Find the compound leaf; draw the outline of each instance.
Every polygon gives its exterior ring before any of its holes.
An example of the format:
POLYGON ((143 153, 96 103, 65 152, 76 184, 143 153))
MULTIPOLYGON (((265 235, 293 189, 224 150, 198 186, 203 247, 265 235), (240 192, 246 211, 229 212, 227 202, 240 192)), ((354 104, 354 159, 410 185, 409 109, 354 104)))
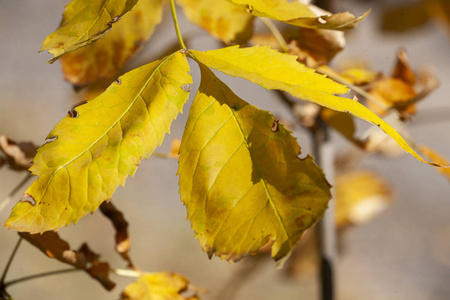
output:
POLYGON ((90 44, 95 41, 101 38, 111 29, 112 25, 133 8, 139 0, 74 0, 67 5, 63 14, 63 18, 58 29, 47 37, 44 41, 42 45, 41 51, 47 50, 55 56, 50 62, 54 62, 64 54, 90 44))
POLYGON ((272 243, 272 256, 277 261, 288 255, 299 240, 304 231, 322 217, 330 198, 330 188, 321 169, 314 163, 312 157, 308 156, 304 159, 299 159, 300 148, 296 141, 284 127, 267 112, 258 109, 239 98, 207 68, 201 65, 202 81, 190 112, 180 148, 179 171, 181 200, 185 203, 191 224, 202 247, 210 257, 214 254, 229 261, 237 261, 254 252, 268 243, 272 243))
POLYGON ((231 76, 241 77, 258 84, 267 89, 277 89, 285 91, 299 98, 310 101, 337 111, 347 112, 379 127, 390 136, 406 151, 422 162, 426 163, 407 143, 396 130, 360 103, 351 99, 334 96, 334 94, 342 94, 348 91, 346 87, 331 80, 322 75, 318 74, 296 61, 296 56, 283 54, 267 47, 257 47, 241 48, 235 46, 204 52, 200 51, 190 50, 197 61, 231 76))
POLYGON ((54 140, 42 146, 38 151, 31 169, 32 173, 39 176, 16 205, 6 223, 9 228, 33 233, 54 230, 76 221, 89 212, 94 212, 103 201, 110 199, 118 185, 123 185, 128 175, 133 175, 142 158, 148 158, 155 148, 162 143, 164 136, 170 129, 171 122, 177 116, 188 97, 189 85, 192 81, 185 53, 177 52, 163 59, 138 68, 122 76, 101 95, 72 111, 56 125, 48 137, 54 140))
POLYGON ((130 284, 124 289, 121 296, 121 300, 199 300, 200 298, 195 294, 192 296, 184 296, 181 294, 189 289, 189 280, 179 274, 175 273, 162 272, 160 273, 144 273, 139 277, 137 281, 130 284))
POLYGON ((293 25, 301 27, 316 29, 348 30, 353 28, 368 15, 369 11, 356 18, 354 15, 348 12, 333 14, 321 10, 316 7, 300 3, 299 1, 273 0, 227 0, 238 5, 243 9, 255 16, 264 17, 284 22, 293 25))
POLYGON ((140 0, 132 10, 122 18, 120 22, 114 25, 106 36, 96 42, 72 52, 68 53, 61 58, 62 69, 66 80, 78 87, 84 86, 99 79, 106 78, 111 78, 117 75, 122 69, 127 61, 140 49, 142 44, 148 39, 153 32, 157 24, 161 21, 163 8, 163 0, 140 0))
POLYGON ((207 31, 213 36, 228 44, 232 42, 242 43, 246 41, 251 37, 253 16, 225 0, 215 0, 213 4, 210 0, 177 0, 178 4, 182 6, 187 17, 191 22, 200 26, 207 31))

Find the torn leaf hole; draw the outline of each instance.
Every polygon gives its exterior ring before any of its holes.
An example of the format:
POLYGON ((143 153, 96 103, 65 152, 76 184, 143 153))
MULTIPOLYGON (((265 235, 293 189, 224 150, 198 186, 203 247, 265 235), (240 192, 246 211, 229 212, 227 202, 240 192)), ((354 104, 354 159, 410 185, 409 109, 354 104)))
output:
POLYGON ((73 110, 68 111, 69 116, 72 118, 76 118, 80 115, 79 114, 75 109, 71 109, 73 110))
POLYGON ((45 145, 46 144, 50 143, 58 139, 58 135, 57 137, 56 135, 52 137, 48 137, 45 141, 45 145))
POLYGON ((122 82, 120 78, 117 78, 115 81, 115 82, 117 85, 121 85, 122 82))
POLYGON ((29 194, 25 193, 20 200, 20 202, 27 202, 31 204, 33 206, 37 205, 36 204, 36 202, 34 198, 29 194))
POLYGON ((272 125, 271 131, 274 132, 278 132, 279 130, 279 120, 275 119, 272 125))
POLYGON ((190 92, 191 90, 191 88, 189 84, 183 84, 181 88, 186 92, 190 92))

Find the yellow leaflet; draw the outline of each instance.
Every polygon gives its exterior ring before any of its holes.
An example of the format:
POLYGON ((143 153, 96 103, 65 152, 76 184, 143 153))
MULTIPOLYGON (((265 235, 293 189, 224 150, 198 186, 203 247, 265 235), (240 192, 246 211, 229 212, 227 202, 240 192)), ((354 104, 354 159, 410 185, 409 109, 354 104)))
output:
POLYGON ((9 228, 33 233, 54 230, 77 221, 87 213, 95 211, 102 202, 109 199, 119 185, 123 185, 127 176, 133 175, 142 158, 148 158, 155 148, 162 143, 165 134, 169 131, 172 120, 176 118, 188 96, 189 85, 192 81, 187 60, 184 54, 177 52, 163 59, 138 68, 122 76, 102 94, 96 98, 70 112, 70 115, 61 120, 47 137, 57 139, 42 146, 39 150, 30 169, 38 178, 28 189, 20 201, 16 205, 5 225, 9 228))
POLYGON ((272 243, 272 258, 279 260, 288 255, 299 240, 303 232, 321 218, 328 204, 330 197, 330 188, 321 169, 315 164, 310 156, 299 160, 300 148, 296 141, 284 127, 267 112, 258 109, 239 98, 206 67, 201 65, 202 81, 190 112, 180 148, 179 171, 181 200, 185 203, 191 224, 202 247, 210 257, 214 254, 229 261, 237 261, 254 252, 268 243, 272 243))
POLYGON ((63 14, 63 18, 58 29, 47 37, 44 41, 42 46, 41 51, 48 50, 48 52, 54 54, 54 58, 49 62, 52 63, 66 53, 88 45, 104 36, 112 26, 117 21, 134 7, 138 0, 74 0, 67 5, 63 14))
POLYGON ((285 91, 299 98, 310 101, 337 111, 347 112, 379 127, 390 136, 406 151, 422 162, 428 163, 420 157, 392 127, 357 101, 346 98, 334 96, 334 94, 342 94, 348 91, 346 87, 331 80, 322 75, 316 73, 302 64, 297 62, 295 56, 280 53, 267 47, 260 47, 240 48, 236 46, 204 52, 190 50, 196 60, 210 67, 235 77, 241 77, 258 84, 267 89, 277 89, 285 91))
POLYGON ((195 300, 201 299, 196 295, 185 297, 180 294, 189 289, 189 280, 179 274, 175 273, 162 272, 160 273, 144 273, 139 277, 137 281, 130 284, 122 291, 121 300, 195 300))
POLYGON ((256 16, 264 17, 284 22, 296 26, 317 29, 348 30, 353 28, 368 15, 369 11, 357 18, 352 14, 348 12, 333 14, 327 12, 310 5, 303 4, 297 1, 288 2, 287 0, 227 0, 238 5, 243 9, 256 16))
POLYGON ((94 43, 66 54, 61 59, 62 68, 65 79, 77 86, 84 86, 99 79, 115 77, 122 69, 127 61, 140 49, 142 44, 148 39, 153 32, 157 24, 161 21, 163 0, 140 0, 133 9, 132 11, 125 15, 121 21, 113 26, 108 34, 103 38, 94 43))
POLYGON ((187 18, 193 23, 197 24, 207 31, 213 36, 228 44, 232 42, 243 43, 251 37, 253 16, 245 12, 241 9, 233 5, 226 0, 216 0, 212 2, 211 0, 177 0, 177 3, 182 6, 187 18))

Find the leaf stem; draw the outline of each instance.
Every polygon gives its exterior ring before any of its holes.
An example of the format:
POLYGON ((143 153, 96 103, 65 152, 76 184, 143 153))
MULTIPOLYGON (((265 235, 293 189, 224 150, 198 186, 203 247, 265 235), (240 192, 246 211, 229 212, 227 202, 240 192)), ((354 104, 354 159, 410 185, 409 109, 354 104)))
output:
POLYGON ((273 23, 270 19, 260 17, 259 19, 271 32, 277 41, 284 52, 287 53, 289 52, 289 49, 287 44, 284 38, 281 33, 278 29, 273 23))
POLYGON ((180 31, 175 7, 174 0, 170 0, 170 4, 172 17, 174 24, 179 44, 181 48, 186 50, 187 49, 182 38, 181 33, 180 31))
POLYGON ((17 251, 21 243, 22 239, 22 237, 20 237, 15 246, 9 258, 6 266, 3 272, 2 276, 0 280, 0 286, 6 287, 7 284, 4 283, 6 276, 17 251))
POLYGON ((21 187, 27 183, 31 178, 31 177, 28 173, 27 175, 12 191, 6 196, 2 202, 0 202, 0 212, 5 208, 12 199, 13 196, 19 191, 21 187))
POLYGON ((136 278, 141 276, 142 272, 134 270, 123 269, 119 269, 113 268, 115 269, 111 269, 111 272, 115 274, 120 276, 136 278))
POLYGON ((18 283, 34 279, 48 276, 55 275, 72 272, 79 271, 83 269, 69 268, 71 269, 65 269, 47 272, 36 274, 24 277, 10 281, 4 284, 4 288, 5 287, 18 283))

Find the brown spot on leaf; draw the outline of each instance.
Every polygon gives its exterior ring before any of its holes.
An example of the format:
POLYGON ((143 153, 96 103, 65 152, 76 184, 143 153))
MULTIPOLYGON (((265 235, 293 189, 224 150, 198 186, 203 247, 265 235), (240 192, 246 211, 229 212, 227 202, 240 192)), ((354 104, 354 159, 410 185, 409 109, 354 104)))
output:
POLYGON ((117 78, 115 81, 115 82, 117 85, 121 85, 122 82, 120 78, 117 78))
POLYGON ((75 109, 71 109, 73 110, 68 111, 69 116, 72 118, 76 118, 80 115, 79 114, 75 109))
POLYGON ((52 137, 48 136, 50 137, 46 137, 48 138, 45 140, 45 144, 46 144, 50 143, 58 139, 58 136, 56 135, 52 137))
POLYGON ((183 84, 181 88, 186 92, 190 92, 191 90, 190 84, 183 84))

